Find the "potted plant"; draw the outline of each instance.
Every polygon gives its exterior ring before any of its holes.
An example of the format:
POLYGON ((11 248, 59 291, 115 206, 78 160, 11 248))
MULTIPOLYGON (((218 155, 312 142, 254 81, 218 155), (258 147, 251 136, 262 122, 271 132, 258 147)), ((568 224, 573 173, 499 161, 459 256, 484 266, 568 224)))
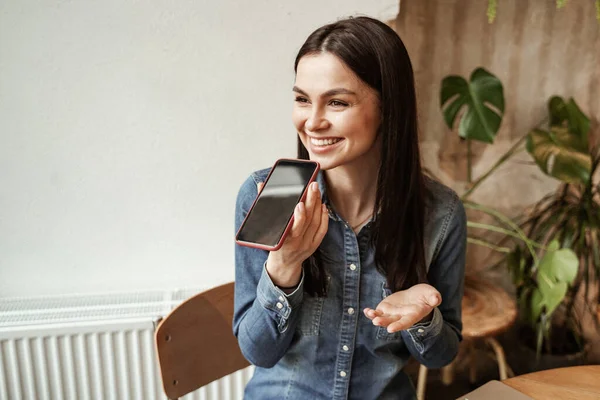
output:
POLYGON ((567 102, 559 97, 552 97, 548 103, 549 115, 549 130, 534 129, 527 136, 527 150, 544 173, 561 181, 560 188, 537 202, 525 216, 525 220, 520 225, 530 239, 544 246, 555 248, 559 246, 572 249, 577 256, 577 264, 572 260, 563 264, 563 269, 549 272, 554 275, 548 280, 547 273, 529 252, 525 252, 522 245, 517 245, 507 257, 507 263, 515 284, 521 310, 522 321, 521 338, 536 349, 538 361, 543 353, 546 360, 537 365, 538 369, 555 367, 557 361, 555 355, 570 358, 570 363, 581 362, 584 355, 585 342, 582 337, 581 314, 588 313, 598 326, 598 285, 600 281, 600 184, 593 179, 600 164, 600 146, 589 144, 590 121, 581 111, 572 98, 567 102), (545 285, 545 297, 540 295, 541 285, 545 285), (543 282, 551 282, 550 287, 543 282))
MULTIPOLYGON (((568 102, 554 96, 549 103, 549 118, 541 122, 549 121, 549 130, 534 129, 523 136, 484 174, 472 182, 470 151, 466 151, 470 188, 461 196, 466 208, 482 212, 492 217, 497 224, 483 223, 469 218, 467 226, 487 233, 468 237, 469 243, 485 246, 505 254, 501 264, 508 267, 516 289, 521 325, 528 334, 524 336, 537 354, 536 361, 544 354, 570 351, 579 354, 582 347, 579 322, 574 306, 577 293, 584 287, 587 295, 598 281, 600 267, 598 252, 600 217, 598 211, 598 185, 594 186, 592 175, 599 164, 598 150, 591 150, 588 143, 589 121, 572 99, 568 102), (540 200, 524 222, 509 218, 492 208, 468 200, 475 189, 505 162, 526 147, 542 171, 564 182, 559 191, 540 200), (560 350, 551 344, 564 342, 563 337, 571 337, 576 345, 560 350), (500 241, 492 242, 487 232, 496 232, 504 235, 500 241), (514 246, 506 247, 506 239, 514 240, 514 246)), ((459 134, 470 147, 470 139, 492 143, 501 123, 504 109, 504 100, 501 82, 489 72, 478 67, 472 74, 469 82, 459 76, 450 76, 443 79, 440 95, 442 109, 446 123, 452 129, 456 119, 460 117, 459 134)), ((539 365, 525 367, 526 370, 545 368, 539 365)))

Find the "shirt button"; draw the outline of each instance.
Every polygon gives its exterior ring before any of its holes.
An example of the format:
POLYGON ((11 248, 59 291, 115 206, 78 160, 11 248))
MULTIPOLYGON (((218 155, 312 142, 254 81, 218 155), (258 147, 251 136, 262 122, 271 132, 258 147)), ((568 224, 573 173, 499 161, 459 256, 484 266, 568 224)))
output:
POLYGON ((283 308, 283 304, 279 302, 276 304, 276 306, 278 309, 282 309, 283 308))
POLYGON ((349 307, 347 311, 348 313, 348 314, 352 315, 354 312, 354 310, 351 306, 350 309, 349 307))
POLYGON ((346 377, 346 375, 347 375, 345 371, 340 371, 340 376, 342 377, 346 377))
POLYGON ((424 329, 420 328, 416 331, 419 333, 423 333, 424 331, 424 329))
POLYGON ((350 348, 346 345, 345 345, 342 347, 344 351, 348 351, 349 349, 350 348))
POLYGON ((349 268, 353 271, 357 269, 355 268, 357 268, 355 264, 350 264, 349 268))
POLYGON ((280 295, 279 300, 283 302, 284 300, 283 296, 281 296, 280 295))

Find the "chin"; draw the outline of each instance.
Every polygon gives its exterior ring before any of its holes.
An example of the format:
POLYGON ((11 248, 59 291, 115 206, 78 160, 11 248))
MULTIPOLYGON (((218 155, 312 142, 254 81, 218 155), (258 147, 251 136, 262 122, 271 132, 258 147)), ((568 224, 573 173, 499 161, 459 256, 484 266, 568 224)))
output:
POLYGON ((319 163, 320 165, 320 169, 325 171, 333 169, 341 165, 341 161, 334 158, 328 157, 324 157, 322 156, 309 153, 310 159, 319 163))

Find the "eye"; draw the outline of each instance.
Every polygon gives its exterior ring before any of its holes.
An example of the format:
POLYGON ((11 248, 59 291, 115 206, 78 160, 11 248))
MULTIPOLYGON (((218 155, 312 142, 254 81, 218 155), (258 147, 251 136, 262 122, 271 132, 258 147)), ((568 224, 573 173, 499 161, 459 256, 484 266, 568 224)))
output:
POLYGON ((302 103, 306 103, 310 102, 304 97, 300 96, 296 96, 294 100, 296 101, 294 102, 302 103))
POLYGON ((344 102, 337 100, 331 100, 329 104, 335 107, 346 107, 348 104, 344 102))

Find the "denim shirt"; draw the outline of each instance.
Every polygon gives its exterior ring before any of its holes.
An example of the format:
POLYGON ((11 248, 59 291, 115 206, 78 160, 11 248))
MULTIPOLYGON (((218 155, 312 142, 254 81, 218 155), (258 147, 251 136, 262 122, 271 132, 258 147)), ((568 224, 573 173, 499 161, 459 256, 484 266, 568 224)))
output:
MULTIPOLYGON (((362 311, 365 307, 375 308, 391 292, 384 276, 376 269, 374 249, 370 244, 372 220, 356 235, 352 228, 329 206, 323 172, 317 178, 324 202, 330 210, 328 231, 319 247, 328 281, 327 297, 312 297, 303 291, 303 276, 297 289, 288 295, 274 285, 266 271, 267 251, 235 245, 236 276, 233 328, 243 355, 257 367, 245 390, 245 399, 287 399, 291 400, 322 399, 415 399, 415 389, 410 379, 402 370, 411 354, 420 363, 430 368, 439 368, 450 363, 456 356, 461 335, 461 303, 463 291, 466 239, 466 217, 462 203, 452 190, 433 180, 426 178, 427 196, 427 213, 425 235, 425 252, 429 283, 441 293, 443 303, 433 311, 433 318, 425 323, 420 323, 400 332, 388 333, 385 327, 374 326, 362 311)), ((257 195, 257 182, 265 182, 269 169, 254 172, 243 184, 237 198, 235 221, 237 231, 257 195)))

